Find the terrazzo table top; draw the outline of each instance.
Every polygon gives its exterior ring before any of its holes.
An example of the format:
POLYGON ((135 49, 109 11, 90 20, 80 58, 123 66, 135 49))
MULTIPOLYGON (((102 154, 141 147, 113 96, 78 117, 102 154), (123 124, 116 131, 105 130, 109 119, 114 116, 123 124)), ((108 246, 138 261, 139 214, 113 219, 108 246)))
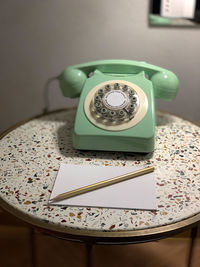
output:
POLYGON ((200 134, 199 127, 192 123, 175 116, 158 112, 157 117, 155 152, 148 154, 143 154, 112 152, 78 151, 72 148, 72 134, 75 110, 71 109, 47 114, 31 120, 15 128, 0 139, 0 204, 13 213, 29 222, 48 228, 56 227, 57 231, 65 232, 69 229, 90 230, 108 232, 131 231, 154 228, 179 222, 200 213, 200 134), (61 162, 65 163, 94 165, 101 166, 144 166, 155 165, 156 191, 158 210, 154 211, 131 210, 100 208, 70 207, 48 206, 49 197, 61 162))

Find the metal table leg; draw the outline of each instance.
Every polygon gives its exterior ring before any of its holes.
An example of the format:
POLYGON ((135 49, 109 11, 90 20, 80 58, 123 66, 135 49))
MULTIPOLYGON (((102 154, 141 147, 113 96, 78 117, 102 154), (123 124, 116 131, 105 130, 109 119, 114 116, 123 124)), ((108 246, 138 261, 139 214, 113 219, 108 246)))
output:
POLYGON ((197 235, 198 227, 199 226, 196 226, 191 229, 190 240, 189 254, 188 257, 187 267, 191 267, 192 259, 193 252, 194 248, 195 239, 197 235))
POLYGON ((31 265, 32 267, 36 267, 36 250, 35 237, 35 233, 34 228, 30 228, 30 246, 31 252, 30 250, 31 256, 31 265))
POLYGON ((87 253, 86 257, 87 255, 87 267, 92 267, 92 253, 93 243, 87 242, 86 245, 87 253))

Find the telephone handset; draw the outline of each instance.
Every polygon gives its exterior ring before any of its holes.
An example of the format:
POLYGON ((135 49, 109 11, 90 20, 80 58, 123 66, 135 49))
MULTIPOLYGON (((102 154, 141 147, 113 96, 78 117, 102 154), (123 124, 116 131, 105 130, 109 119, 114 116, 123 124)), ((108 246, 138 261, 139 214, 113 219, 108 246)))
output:
POLYGON ((161 98, 170 100, 176 97, 179 82, 175 74, 168 70, 142 62, 126 60, 102 60, 71 66, 65 69, 58 77, 60 87, 64 96, 73 98, 81 96, 76 115, 73 137, 73 146, 78 149, 118 151, 141 152, 151 152, 154 148, 155 120, 154 98, 161 98))

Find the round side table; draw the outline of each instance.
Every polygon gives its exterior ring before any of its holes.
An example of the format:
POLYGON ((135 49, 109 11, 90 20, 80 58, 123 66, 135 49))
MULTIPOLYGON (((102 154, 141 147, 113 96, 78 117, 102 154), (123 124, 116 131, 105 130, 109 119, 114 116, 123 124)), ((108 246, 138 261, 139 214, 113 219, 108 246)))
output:
POLYGON ((196 233, 197 226, 200 220, 200 136, 199 127, 191 122, 167 113, 157 112, 156 143, 154 152, 148 154, 113 152, 91 151, 77 151, 72 146, 72 133, 75 114, 75 109, 65 109, 44 114, 21 123, 13 127, 1 135, 0 144, 0 203, 1 207, 35 227, 59 237, 74 240, 86 241, 90 248, 93 243, 113 244, 146 242, 164 238, 190 228, 192 229, 193 240, 196 233), (156 193, 158 206, 158 211, 131 210, 100 208, 48 206, 48 201, 61 161, 62 163, 85 164, 103 166, 155 166, 156 193))

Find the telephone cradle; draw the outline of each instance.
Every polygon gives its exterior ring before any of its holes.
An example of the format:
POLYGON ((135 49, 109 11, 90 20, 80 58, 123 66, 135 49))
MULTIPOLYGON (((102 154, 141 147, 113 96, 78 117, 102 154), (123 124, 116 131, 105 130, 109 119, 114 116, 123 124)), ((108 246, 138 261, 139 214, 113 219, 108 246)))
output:
POLYGON ((125 152, 140 152, 146 153, 154 151, 155 127, 155 109, 154 98, 160 98, 170 100, 175 99, 178 89, 179 81, 175 74, 168 70, 147 63, 128 60, 101 60, 67 67, 58 77, 60 87, 64 96, 73 98, 80 97, 79 103, 76 114, 73 136, 73 144, 74 148, 84 150, 124 151, 125 152))

